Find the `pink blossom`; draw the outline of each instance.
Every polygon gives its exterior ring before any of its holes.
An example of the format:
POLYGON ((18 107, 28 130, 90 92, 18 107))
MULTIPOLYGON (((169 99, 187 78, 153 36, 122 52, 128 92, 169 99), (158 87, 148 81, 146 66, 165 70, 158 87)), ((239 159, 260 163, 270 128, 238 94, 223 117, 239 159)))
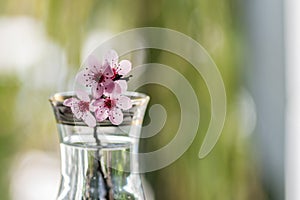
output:
POLYGON ((93 105, 97 107, 95 110, 95 116, 97 120, 97 121, 102 121, 108 118, 113 123, 111 124, 117 125, 121 124, 123 120, 123 115, 122 110, 127 110, 131 108, 132 106, 130 99, 130 98, 127 97, 119 94, 113 94, 105 98, 97 99, 99 100, 94 101, 93 105))
POLYGON ((87 87, 91 87, 94 98, 99 99, 103 94, 116 93, 121 94, 127 90, 127 83, 125 80, 121 80, 122 77, 128 73, 131 69, 131 62, 127 60, 123 60, 118 64, 118 54, 113 50, 111 50, 105 55, 103 64, 99 64, 101 63, 93 56, 88 57, 88 66, 82 71, 78 74, 77 78, 78 82, 86 86, 87 87))
POLYGON ((103 95, 105 88, 108 90, 113 86, 113 81, 112 79, 114 74, 111 68, 108 64, 103 65, 99 63, 99 62, 92 54, 88 59, 88 65, 85 69, 78 73, 77 77, 77 81, 83 85, 87 87, 91 87, 94 98, 99 98, 103 95))
POLYGON ((89 96, 86 92, 82 91, 77 91, 76 94, 78 98, 72 98, 66 99, 63 103, 63 105, 70 107, 73 113, 77 119, 81 119, 90 127, 95 127, 96 125, 96 121, 95 117, 91 114, 91 110, 93 113, 95 110, 94 106, 91 104, 89 96))
POLYGON ((111 50, 104 56, 102 63, 99 62, 95 56, 91 55, 88 59, 87 67, 77 74, 76 80, 85 87, 90 87, 91 89, 92 103, 87 93, 81 91, 77 92, 77 98, 71 98, 64 101, 64 105, 71 107, 71 109, 76 118, 81 119, 89 126, 94 127, 96 126, 96 121, 102 121, 108 118, 115 126, 123 122, 123 115, 122 110, 126 110, 132 107, 130 98, 122 95, 127 89, 127 83, 128 77, 123 77, 128 74, 131 69, 131 62, 127 60, 121 60, 120 63, 118 55, 115 50, 111 50))
POLYGON ((118 62, 118 55, 116 51, 112 50, 111 50, 105 55, 104 59, 104 63, 107 63, 113 69, 115 77, 117 75, 123 76, 127 75, 130 71, 132 67, 131 62, 128 60, 120 60, 122 61, 118 62))

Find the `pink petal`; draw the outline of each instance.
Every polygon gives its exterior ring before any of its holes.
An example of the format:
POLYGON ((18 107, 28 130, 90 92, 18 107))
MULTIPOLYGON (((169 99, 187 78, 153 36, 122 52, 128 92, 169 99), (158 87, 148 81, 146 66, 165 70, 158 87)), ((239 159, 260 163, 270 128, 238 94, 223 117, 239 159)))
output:
POLYGON ((114 84, 114 88, 112 92, 111 93, 113 94, 120 95, 122 91, 122 90, 119 84, 115 82, 114 84))
POLYGON ((106 78, 105 81, 102 82, 102 83, 104 87, 104 93, 107 95, 109 95, 113 93, 121 93, 122 91, 121 87, 119 86, 118 81, 113 81, 112 79, 108 78, 106 78))
POLYGON ((80 90, 76 91, 76 94, 79 99, 86 102, 89 102, 90 100, 88 93, 84 91, 80 90))
POLYGON ((96 125, 96 120, 94 116, 89 112, 85 112, 82 117, 83 121, 90 127, 95 127, 96 125))
POLYGON ((104 91, 104 87, 100 84, 96 84, 98 85, 92 87, 92 92, 93 98, 97 99, 101 97, 102 96, 104 91))
POLYGON ((107 63, 112 67, 115 67, 113 66, 117 65, 118 61, 118 55, 116 51, 112 50, 108 51, 106 55, 104 57, 104 62, 107 63))
POLYGON ((125 110, 127 110, 131 108, 132 106, 132 104, 130 98, 125 96, 120 96, 119 98, 118 96, 117 102, 117 106, 122 109, 125 110))
POLYGON ((95 112, 95 116, 98 122, 99 120, 100 122, 106 119, 107 119, 108 115, 109 115, 108 112, 109 112, 108 108, 98 108, 95 112))
POLYGON ((88 72, 87 70, 83 70, 79 72, 78 72, 75 79, 76 82, 86 87, 93 86, 97 84, 97 83, 94 79, 93 74, 95 73, 91 72, 88 72))
POLYGON ((123 114, 121 110, 117 108, 112 109, 109 113, 109 120, 110 120, 112 124, 117 125, 121 124, 123 120, 123 114))
POLYGON ((109 77, 105 77, 102 82, 102 83, 104 86, 110 84, 111 82, 115 82, 109 77))
POLYGON ((94 112, 95 112, 95 110, 99 107, 95 106, 94 105, 95 100, 93 100, 89 105, 89 111, 94 112))
POLYGON ((115 88, 115 82, 112 81, 110 82, 104 86, 105 92, 108 93, 112 93, 115 88))
POLYGON ((96 73, 101 72, 103 69, 102 65, 100 63, 97 58, 94 55, 90 55, 88 58, 88 65, 87 69, 88 67, 87 71, 92 71, 90 72, 96 73))
POLYGON ((69 98, 65 100, 64 99, 63 105, 70 107, 73 106, 74 103, 78 103, 78 99, 74 98, 69 98))
POLYGON ((93 106, 104 107, 104 99, 99 99, 94 101, 93 102, 92 104, 93 106))
POLYGON ((92 80, 90 79, 89 78, 87 75, 85 70, 78 72, 75 79, 77 83, 82 84, 80 85, 86 86, 86 87, 92 83, 92 80))
POLYGON ((115 74, 114 73, 112 69, 112 67, 108 66, 107 66, 103 73, 104 76, 107 77, 111 77, 115 74))
POLYGON ((118 74, 123 75, 125 75, 130 72, 130 71, 132 67, 132 65, 130 61, 128 60, 122 60, 119 64, 119 68, 120 68, 118 72, 118 74))
POLYGON ((125 80, 119 80, 114 82, 119 85, 121 90, 119 93, 123 93, 127 91, 127 86, 128 88, 127 83, 125 80))
POLYGON ((73 105, 71 108, 72 112, 78 120, 79 119, 81 118, 83 114, 80 110, 77 104, 73 105))

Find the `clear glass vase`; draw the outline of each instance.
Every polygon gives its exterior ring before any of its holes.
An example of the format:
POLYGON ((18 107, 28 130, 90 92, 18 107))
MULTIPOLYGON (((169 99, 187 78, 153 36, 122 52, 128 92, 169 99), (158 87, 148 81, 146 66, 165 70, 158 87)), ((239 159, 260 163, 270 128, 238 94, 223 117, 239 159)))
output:
POLYGON ((64 100, 75 95, 71 92, 61 93, 53 95, 50 99, 54 112, 57 124, 59 134, 61 155, 61 181, 57 200, 120 200, 145 199, 142 183, 138 171, 138 160, 136 156, 138 152, 139 138, 144 115, 147 104, 150 98, 142 93, 130 92, 126 94, 132 100, 132 108, 124 112, 124 120, 119 126, 112 125, 109 120, 98 123, 95 128, 89 127, 81 121, 74 118, 70 108, 63 105, 64 100))

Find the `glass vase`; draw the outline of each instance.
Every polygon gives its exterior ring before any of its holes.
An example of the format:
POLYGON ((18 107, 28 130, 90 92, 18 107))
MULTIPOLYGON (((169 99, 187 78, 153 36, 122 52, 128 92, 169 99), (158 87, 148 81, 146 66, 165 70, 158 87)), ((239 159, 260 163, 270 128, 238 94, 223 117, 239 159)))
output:
POLYGON ((75 96, 71 91, 64 93, 57 93, 50 98, 57 124, 60 142, 61 160, 61 180, 57 200, 122 200, 145 199, 143 188, 140 175, 138 171, 139 166, 137 156, 142 123, 146 107, 150 98, 143 94, 129 91, 126 95, 131 98, 132 108, 123 112, 124 116, 123 122, 119 126, 114 125, 108 120, 97 123, 96 127, 92 128, 87 126, 83 121, 79 120, 74 117, 70 108, 63 105, 63 100, 75 96))

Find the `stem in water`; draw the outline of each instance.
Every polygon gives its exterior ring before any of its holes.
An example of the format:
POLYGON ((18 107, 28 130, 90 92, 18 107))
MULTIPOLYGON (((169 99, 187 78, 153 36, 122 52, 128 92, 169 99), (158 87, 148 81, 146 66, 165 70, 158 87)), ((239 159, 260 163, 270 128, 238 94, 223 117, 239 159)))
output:
POLYGON ((98 147, 96 152, 95 153, 95 168, 96 166, 98 173, 99 171, 102 178, 103 181, 104 179, 104 187, 106 191, 105 194, 105 199, 109 200, 113 200, 114 199, 113 196, 112 182, 109 174, 109 170, 107 174, 104 173, 103 168, 106 167, 102 165, 101 162, 101 152, 100 154, 101 146, 101 142, 98 137, 97 131, 97 127, 94 127, 94 131, 93 135, 95 139, 97 146, 98 147))

